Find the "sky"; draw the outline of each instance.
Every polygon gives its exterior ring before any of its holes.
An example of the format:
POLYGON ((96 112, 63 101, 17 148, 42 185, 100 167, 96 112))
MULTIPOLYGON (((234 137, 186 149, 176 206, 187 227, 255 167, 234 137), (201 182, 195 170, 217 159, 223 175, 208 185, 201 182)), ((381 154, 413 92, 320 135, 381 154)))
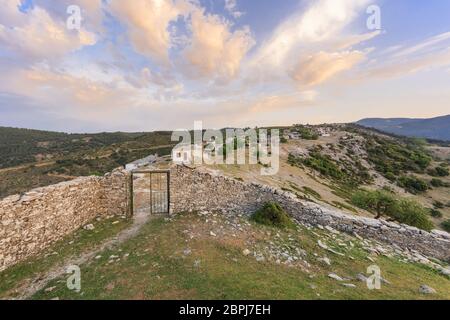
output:
POLYGON ((69 132, 127 131, 170 130, 193 127, 195 121, 203 121, 204 128, 211 128, 349 122, 368 117, 431 117, 450 114, 450 1, 438 0, 136 0, 0 0, 0 125, 69 132), (75 4, 80 10, 80 21, 75 11, 67 9, 75 4))

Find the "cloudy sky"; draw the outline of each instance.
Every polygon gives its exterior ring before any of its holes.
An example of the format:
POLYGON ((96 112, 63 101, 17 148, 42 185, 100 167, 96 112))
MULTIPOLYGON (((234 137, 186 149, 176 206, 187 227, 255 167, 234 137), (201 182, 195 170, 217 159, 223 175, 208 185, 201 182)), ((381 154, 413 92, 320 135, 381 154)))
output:
POLYGON ((346 122, 366 117, 431 117, 450 113, 450 1, 442 0, 282 0, 0 0, 0 125, 77 132, 113 131, 118 130, 132 131, 185 128, 192 128, 194 120, 202 120, 205 127, 276 125, 299 123, 346 122), (81 29, 67 27, 67 7, 76 4, 81 10, 81 29), (378 29, 366 21, 375 22, 371 5, 380 7, 381 23, 378 29))

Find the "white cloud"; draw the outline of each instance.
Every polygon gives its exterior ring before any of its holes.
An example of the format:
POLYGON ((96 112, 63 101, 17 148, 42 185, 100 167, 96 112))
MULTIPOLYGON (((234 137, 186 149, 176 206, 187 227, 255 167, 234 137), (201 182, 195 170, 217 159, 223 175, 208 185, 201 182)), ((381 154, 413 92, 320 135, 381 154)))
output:
POLYGON ((339 73, 352 68, 355 65, 364 60, 365 56, 361 51, 348 51, 344 52, 334 53, 320 52, 301 60, 293 71, 292 76, 300 85, 307 86, 314 86, 322 83, 331 78, 339 73))
POLYGON ((340 1, 332 0, 322 0, 314 2, 305 12, 298 13, 289 18, 278 27, 273 34, 270 39, 263 44, 256 55, 253 61, 254 65, 260 65, 276 67, 283 65, 290 59, 293 52, 297 52, 299 48, 312 45, 332 39, 332 37, 337 37, 344 27, 354 20, 358 13, 370 1, 366 0, 344 0, 340 1))
POLYGON ((231 16, 232 16, 236 19, 237 19, 244 15, 245 13, 238 10, 237 7, 237 0, 225 0, 225 8, 231 16))
POLYGON ((190 27, 192 34, 189 47, 185 49, 185 55, 190 64, 200 76, 216 76, 225 81, 236 77, 239 71, 241 63, 247 53, 254 44, 249 28, 245 27, 234 31, 230 31, 231 25, 227 21, 217 15, 205 14, 202 9, 198 8, 192 12, 190 19, 191 22, 190 27))
POLYGON ((185 14, 190 6, 187 2, 181 1, 175 2, 171 0, 135 0, 131 1, 115 0, 109 1, 109 11, 122 23, 126 26, 128 35, 132 45, 137 52, 153 59, 158 62, 168 63, 168 51, 173 45, 170 33, 168 29, 171 22, 176 20, 181 15, 185 14))
POLYGON ((15 21, 16 26, 7 26, 0 24, 0 44, 26 59, 31 61, 38 60, 49 60, 56 57, 59 57, 88 45, 93 45, 96 41, 95 35, 82 29, 77 32, 70 32, 65 25, 65 20, 58 21, 53 19, 46 10, 36 7, 25 14, 20 14, 20 20, 15 21))
POLYGON ((404 49, 399 51, 392 55, 394 58, 409 56, 427 49, 433 49, 433 46, 440 43, 450 39, 450 32, 446 32, 432 37, 418 44, 404 49))

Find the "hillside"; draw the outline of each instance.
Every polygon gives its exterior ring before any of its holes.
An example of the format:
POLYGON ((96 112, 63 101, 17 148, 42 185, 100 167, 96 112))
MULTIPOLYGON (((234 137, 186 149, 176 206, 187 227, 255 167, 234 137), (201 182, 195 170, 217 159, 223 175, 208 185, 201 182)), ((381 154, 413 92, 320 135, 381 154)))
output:
MULTIPOLYGON (((182 212, 169 218, 157 217, 150 219, 144 214, 137 214, 131 219, 124 216, 96 218, 82 228, 53 245, 40 254, 0 272, 0 298, 65 299, 359 299, 450 299, 449 269, 447 264, 405 248, 362 238, 358 233, 344 233, 330 227, 292 220, 283 226, 269 225, 263 220, 249 219, 248 214, 224 210, 220 213, 206 208, 200 211, 182 212), (78 292, 68 290, 66 284, 66 265, 78 265, 82 270, 82 290, 78 292), (368 267, 375 264, 381 268, 382 290, 369 290, 367 286, 368 267)), ((236 180, 276 187, 302 200, 363 217, 376 217, 378 207, 387 205, 382 218, 428 230, 434 228, 447 229, 450 216, 450 148, 415 139, 392 137, 351 125, 332 125, 310 126, 296 125, 282 128, 279 172, 273 176, 261 176, 262 165, 211 165, 207 170, 216 170, 236 180)), ((5 193, 23 192, 36 186, 55 183, 52 179, 69 180, 80 175, 101 174, 117 166, 153 153, 168 154, 171 149, 169 133, 118 134, 98 146, 71 145, 65 134, 55 134, 52 138, 67 147, 67 153, 56 151, 54 160, 41 159, 0 170, 1 190, 5 193)), ((149 192, 146 177, 144 183, 134 185, 135 199, 143 192, 149 192)), ((146 201, 136 201, 136 210, 149 208, 146 201)), ((25 144, 34 145, 42 140, 25 140, 25 144)), ((42 133, 47 142, 53 133, 42 133)), ((16 142, 24 138, 17 135, 16 142)))
POLYGON ((109 219, 93 222, 91 230, 82 229, 49 249, 40 257, 36 257, 0 273, 0 298, 65 299, 450 299, 450 282, 447 277, 429 266, 435 264, 419 255, 405 253, 400 250, 371 241, 358 239, 329 228, 316 228, 300 224, 291 229, 279 229, 258 224, 240 216, 229 216, 212 212, 204 211, 193 213, 185 213, 169 219, 159 218, 140 223, 140 230, 130 235, 130 224, 125 220, 116 221, 109 219), (78 264, 83 271, 81 292, 77 292, 66 289, 65 265, 78 264), (368 266, 375 264, 381 268, 381 290, 369 290, 366 283, 368 266), (437 293, 427 294, 419 292, 423 285, 433 288, 437 293))
MULTIPOLYGON (((441 228, 450 217, 450 177, 449 172, 450 148, 429 144, 412 139, 391 137, 350 125, 325 125, 323 126, 296 126, 284 129, 284 137, 280 152, 280 169, 275 176, 260 176, 261 165, 219 165, 210 167, 223 172, 231 177, 248 182, 258 182, 269 185, 294 193, 300 198, 353 214, 373 217, 376 213, 373 209, 358 202, 357 195, 366 190, 380 192, 383 196, 396 198, 410 206, 417 208, 433 222, 435 228, 441 228), (305 138, 296 135, 301 131, 305 138)), ((393 219, 408 219, 397 217, 393 219)))
POLYGON ((172 132, 126 133, 121 132, 111 133, 85 134, 71 134, 34 130, 0 127, 0 177, 2 181, 0 185, 0 197, 24 192, 33 188, 44 186, 72 179, 78 176, 102 175, 118 167, 151 154, 168 155, 174 144, 170 141, 172 132))
POLYGON ((450 115, 428 119, 388 118, 390 119, 370 118, 359 120, 356 124, 363 126, 380 130, 389 133, 411 137, 416 137, 446 141, 450 141, 450 115))
MULTIPOLYGON (((353 214, 371 216, 375 214, 370 208, 355 204, 354 195, 358 190, 385 190, 401 199, 411 199, 418 202, 435 227, 442 228, 444 222, 450 219, 450 178, 449 174, 450 148, 405 138, 391 137, 350 125, 297 126, 279 128, 284 132, 281 147, 280 169, 277 175, 268 177, 259 175, 260 165, 226 166, 213 166, 214 169, 221 170, 232 177, 251 182, 259 182, 292 192, 300 198, 337 208, 353 214)), ((78 176, 101 175, 117 167, 152 154, 169 155, 174 144, 170 140, 171 132, 76 134, 69 134, 10 128, 0 128, 8 136, 2 135, 5 150, 15 145, 22 146, 13 152, 2 154, 5 168, 0 169, 0 197, 21 193, 31 189, 73 179, 78 176), (11 167, 11 160, 21 164, 11 167)))

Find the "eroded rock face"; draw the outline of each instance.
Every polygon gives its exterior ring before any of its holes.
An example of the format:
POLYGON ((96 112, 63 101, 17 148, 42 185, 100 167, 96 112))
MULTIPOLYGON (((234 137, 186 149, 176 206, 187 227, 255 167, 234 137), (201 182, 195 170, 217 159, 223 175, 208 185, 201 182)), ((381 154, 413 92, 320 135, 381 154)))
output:
POLYGON ((0 201, 0 271, 41 251, 60 239, 83 226, 93 219, 100 216, 123 215, 127 208, 127 174, 121 170, 116 170, 102 177, 84 177, 50 186, 33 190, 21 196, 17 195, 8 197, 0 201))
POLYGON ((291 193, 255 183, 246 183, 220 175, 216 172, 210 172, 203 168, 195 169, 181 166, 177 166, 171 169, 171 207, 173 212, 198 211, 206 210, 215 211, 220 211, 230 214, 244 214, 249 215, 261 207, 263 203, 270 201, 276 201, 282 206, 284 210, 300 222, 316 226, 327 226, 339 231, 376 240, 405 249, 409 249, 412 253, 416 253, 450 262, 450 235, 442 231, 427 232, 416 228, 386 221, 348 215, 338 210, 332 210, 313 203, 304 202, 294 197, 291 193))

